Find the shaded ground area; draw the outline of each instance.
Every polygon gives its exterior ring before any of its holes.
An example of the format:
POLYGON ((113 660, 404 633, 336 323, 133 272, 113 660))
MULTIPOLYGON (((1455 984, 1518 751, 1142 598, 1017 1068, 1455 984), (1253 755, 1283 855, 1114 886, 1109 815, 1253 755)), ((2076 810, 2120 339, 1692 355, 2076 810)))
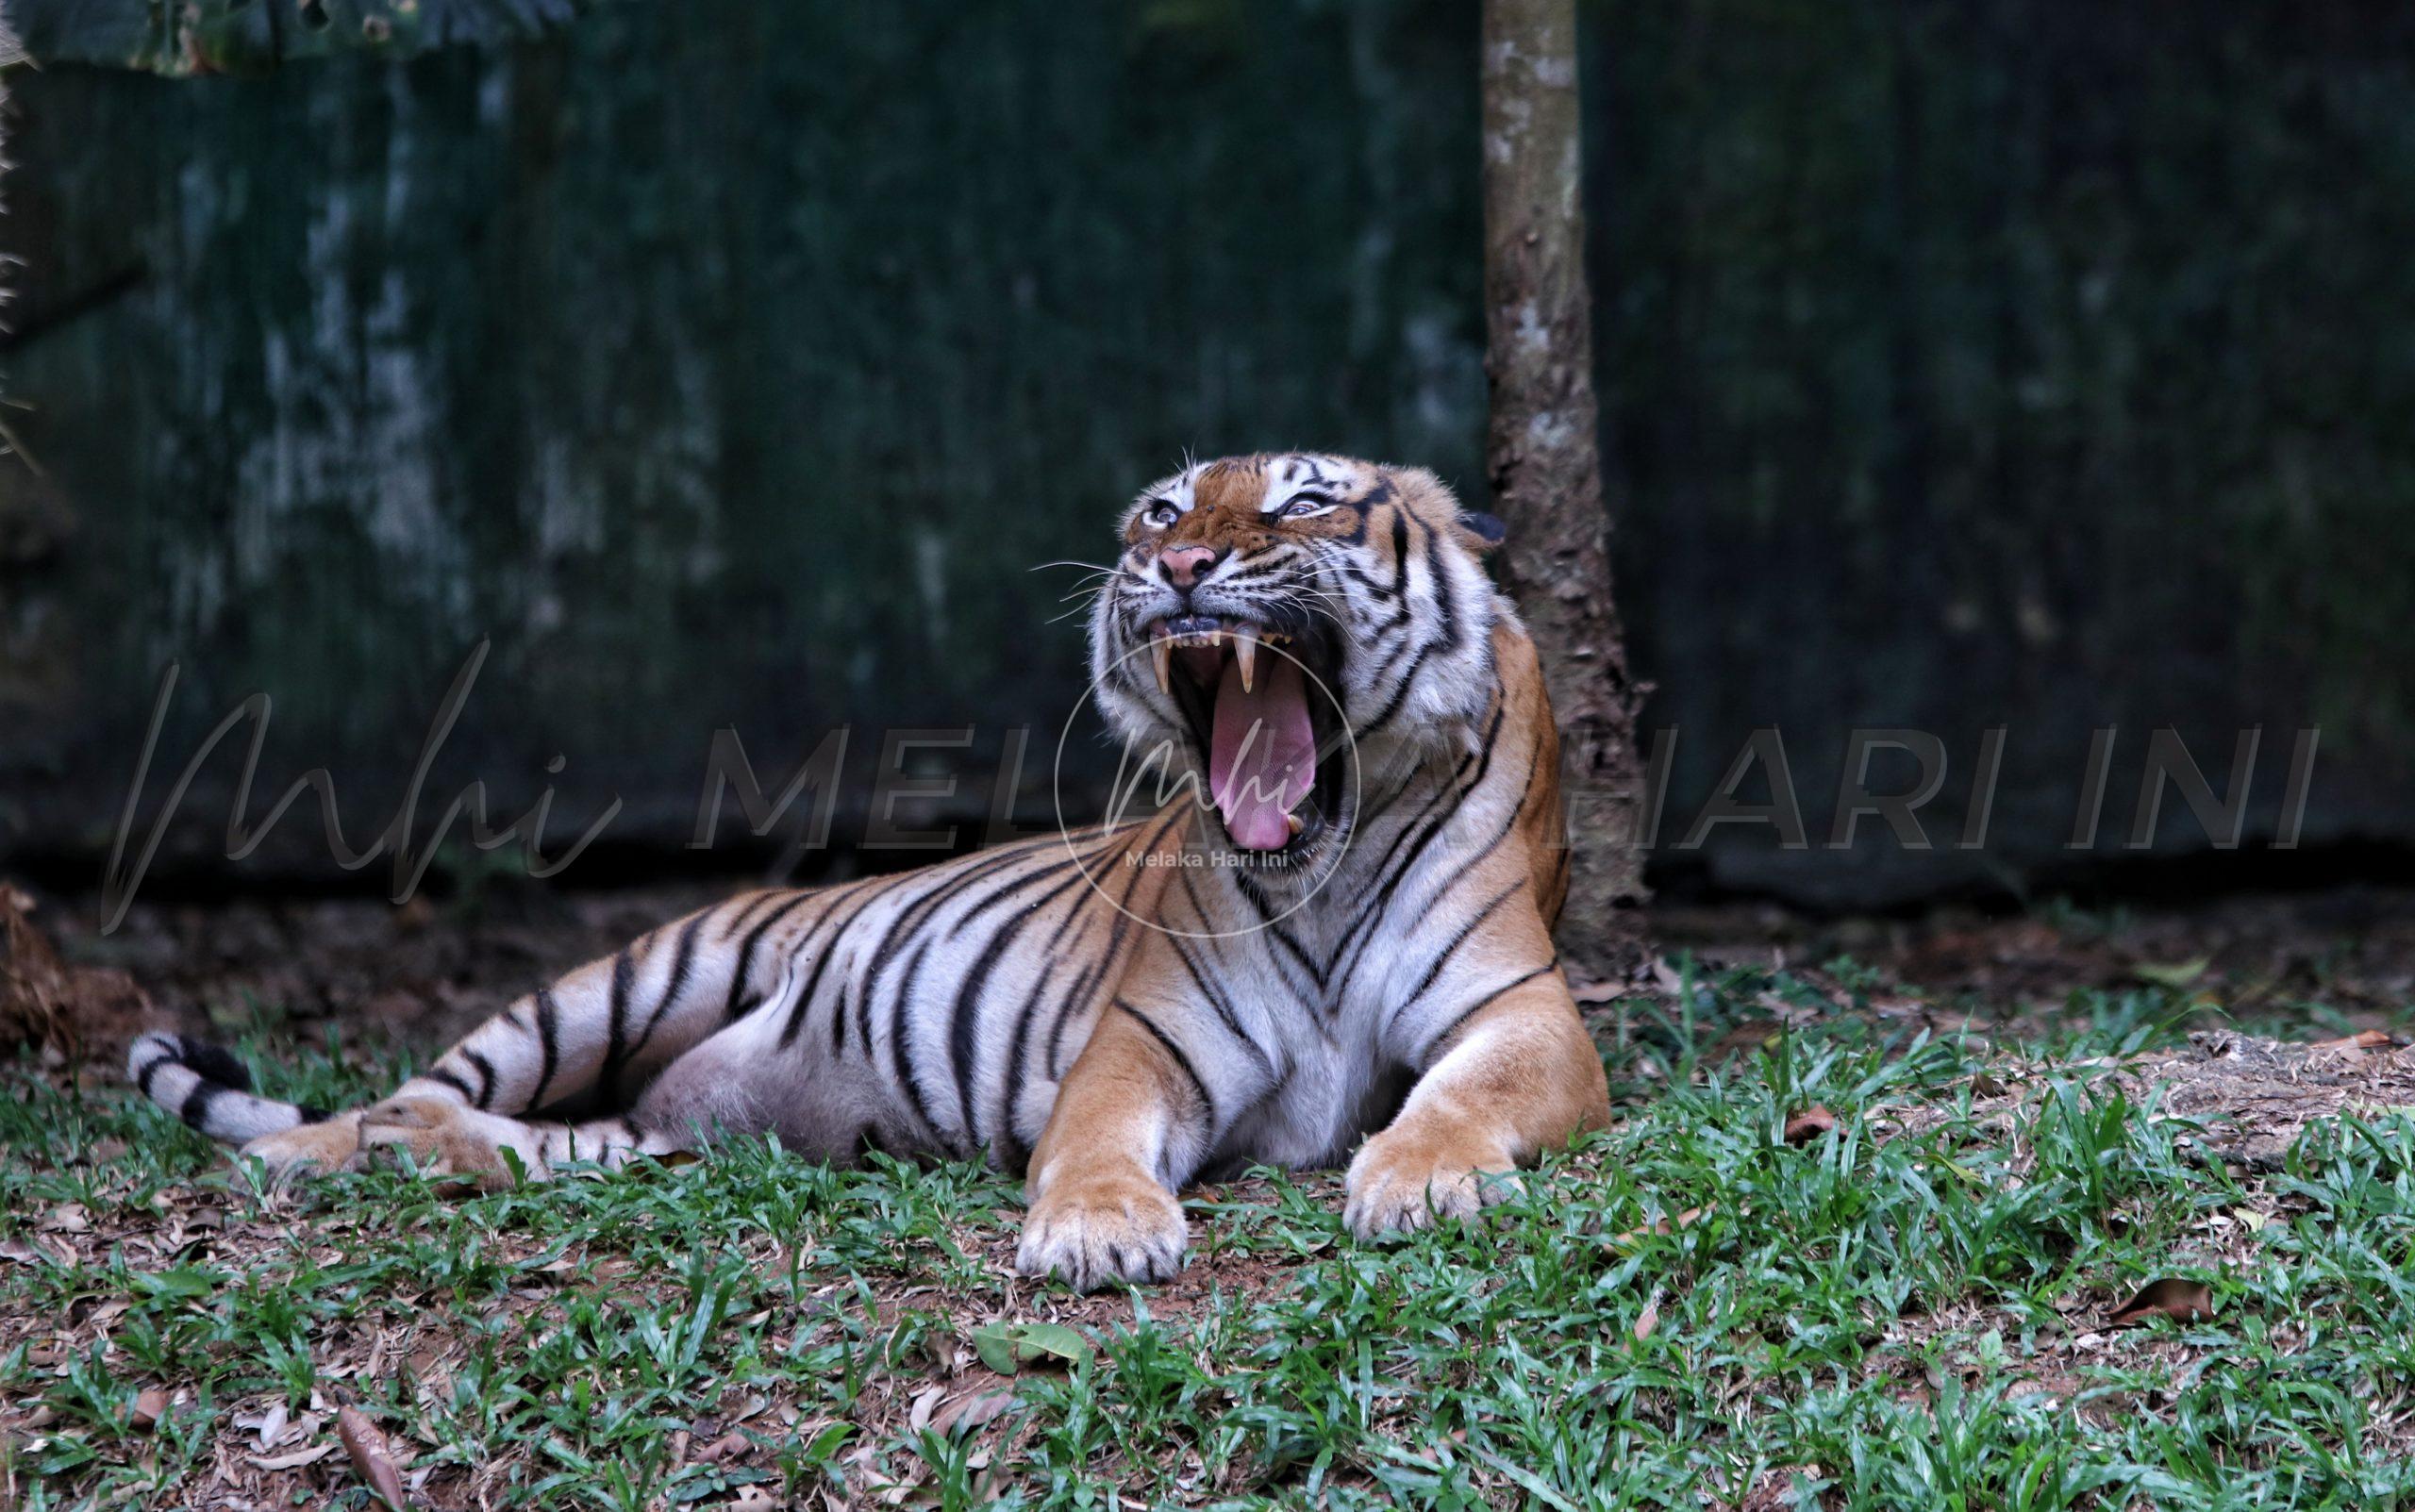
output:
MULTIPOLYGON (((700 1165, 473 1198, 384 1171, 274 1195, 103 1073, 25 1057, 0 1077, 0 1504, 364 1507, 363 1471, 333 1430, 346 1402, 382 1426, 410 1496, 427 1507, 1098 1504, 1111 1487, 1134 1505, 1859 1506, 2203 1507, 2397 1501, 2415 1495, 2415 1298, 2401 1279, 2415 1250, 2415 1056, 2386 1031, 2407 1021, 2406 916, 2368 901, 2248 901, 2207 916, 1809 923, 1751 915, 1671 920, 1669 959, 1588 994, 1612 1068, 1621 1120, 1478 1222, 1371 1249, 1346 1238, 1335 1177, 1263 1175, 1191 1194, 1192 1264, 1171 1286, 1084 1298, 1012 1277, 1013 1185, 959 1165, 841 1172, 755 1144, 700 1165)), ((155 910, 102 943, 56 907, 63 968, 112 961, 180 1015, 242 1040, 278 1091, 326 1104, 373 1095, 420 1053, 515 990, 683 906, 655 894, 411 920, 369 904, 155 910), (389 1040, 316 1049, 375 983, 389 1040)))
MULTIPOLYGON (((2073 992, 2184 989, 2234 1016, 2303 1021, 2310 1030, 2389 1026, 2415 997, 2415 892, 2360 887, 2311 892, 2241 896, 2187 908, 2084 910, 2055 903, 2014 915, 1957 909, 1912 918, 1816 918, 1760 904, 1656 909, 1654 939, 1667 961, 1691 955, 1707 971, 1759 966, 1826 983, 1840 1001, 1860 989, 1885 1008, 1914 1006, 1939 1023, 2060 1010, 2073 992)), ((498 885, 473 904, 415 902, 399 908, 375 898, 136 904, 118 931, 100 934, 101 912, 91 899, 46 900, 36 918, 68 962, 125 970, 175 1026, 191 1031, 250 1022, 265 1009, 299 1034, 369 1029, 424 1048, 439 1046, 551 975, 613 950, 637 933, 738 890, 735 884, 576 892, 498 885)), ((1665 970, 1636 985, 1665 1000, 1674 982, 1665 970)))

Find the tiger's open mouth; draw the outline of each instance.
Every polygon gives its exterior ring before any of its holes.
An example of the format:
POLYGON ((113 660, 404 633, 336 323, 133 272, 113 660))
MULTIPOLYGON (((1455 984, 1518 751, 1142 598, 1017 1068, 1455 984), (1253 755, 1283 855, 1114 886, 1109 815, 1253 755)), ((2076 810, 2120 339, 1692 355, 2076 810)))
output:
POLYGON ((1157 682, 1181 710, 1207 759, 1210 796, 1235 846, 1270 859, 1295 859, 1316 842, 1339 809, 1344 763, 1338 749, 1341 722, 1334 704, 1333 658, 1323 638, 1229 616, 1190 615, 1154 621, 1146 627, 1157 682))

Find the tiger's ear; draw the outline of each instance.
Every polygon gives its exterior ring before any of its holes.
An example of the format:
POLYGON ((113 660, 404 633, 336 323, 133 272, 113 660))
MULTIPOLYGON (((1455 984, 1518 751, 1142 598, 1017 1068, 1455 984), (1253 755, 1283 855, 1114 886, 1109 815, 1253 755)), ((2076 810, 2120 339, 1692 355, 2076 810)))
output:
POLYGON ((1461 510, 1457 517, 1462 542, 1471 552, 1481 555, 1499 545, 1507 536, 1505 523, 1497 516, 1480 511, 1461 510))

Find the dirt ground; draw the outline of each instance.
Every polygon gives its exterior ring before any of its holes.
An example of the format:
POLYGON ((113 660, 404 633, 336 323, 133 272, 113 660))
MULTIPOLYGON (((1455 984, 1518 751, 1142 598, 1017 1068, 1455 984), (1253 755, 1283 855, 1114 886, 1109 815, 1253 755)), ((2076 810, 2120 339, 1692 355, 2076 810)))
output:
MULTIPOLYGON (((1625 982, 1577 984, 1607 1043, 1640 1012, 1666 1005, 1684 972, 1781 968, 1828 1006, 1763 993, 1769 1018, 1724 1029, 1740 1046, 1807 1013, 1858 1011, 1946 1026, 1980 1019, 2010 1032, 2052 1018, 2075 992, 2156 989, 2205 1006, 2209 1023, 2180 1047, 2101 1068, 2141 1102, 2153 1088, 2169 1112, 2206 1116, 2209 1152, 2254 1187, 2312 1118, 2415 1105, 2415 1050, 2399 1050, 2415 999, 2415 894, 2345 889, 2232 898, 2198 907, 2093 912, 2054 907, 2001 916, 1962 909, 1909 919, 1815 919, 1756 906, 1657 909, 1657 958, 1625 982), (2223 1027, 2225 1015, 2260 1022, 2295 1014, 2311 1044, 2283 1044, 2223 1027)), ((125 1038, 148 1022, 206 1034, 273 1013, 281 1032, 315 1039, 331 1026, 433 1048, 547 977, 720 895, 724 889, 689 887, 599 892, 507 892, 475 910, 423 902, 398 909, 378 901, 260 899, 138 904, 122 929, 103 936, 90 900, 35 898, 29 913, 0 904, 9 949, 0 969, 0 1033, 10 1006, 46 994, 83 1013, 75 1055, 54 1055, 51 1074, 89 1082, 113 1081, 125 1038)), ((111 1243, 173 1256, 196 1238, 239 1253, 262 1221, 198 1193, 174 1199, 156 1233, 62 1227, 29 1239, 58 1258, 97 1256, 111 1243)), ((881 1387, 861 1406, 864 1422, 893 1427, 996 1410, 1003 1383, 958 1349, 914 1392, 881 1387)), ((2088 1365, 2118 1348, 2180 1371, 2196 1358, 2195 1346, 2161 1336, 2144 1343, 2075 1316, 2068 1337, 2029 1362, 2023 1389, 2067 1399, 2088 1365)), ((1153 1316, 1178 1317, 1237 1291, 1264 1292, 1289 1266, 1259 1255, 1208 1255, 1148 1299, 1153 1316)), ((1972 1083, 1972 1106, 2017 1150, 2042 1083, 2010 1067, 1972 1083)), ((458 1346, 372 1332, 324 1340, 323 1376, 378 1375, 394 1353, 458 1346)), ((2192 1256, 2215 1259, 2250 1246, 2257 1225, 2290 1219, 2283 1201, 2259 1199, 2192 1239, 2192 1256)), ((731 1434, 764 1404, 736 1402, 697 1420, 691 1456, 747 1453, 731 1434)), ((1040 1298, 1034 1315, 1101 1329, 1130 1320, 1120 1298, 1040 1298)), ((240 1421, 258 1447, 315 1440, 315 1421, 295 1428, 280 1420, 240 1421)), ((224 1446, 220 1488, 243 1488, 258 1478, 240 1436, 224 1446)), ((1919 1330, 1948 1335, 1980 1326, 1976 1303, 1922 1318, 1919 1330)), ((1873 1132, 1885 1138, 1918 1130, 1938 1109, 1907 1105, 1873 1132)), ((1004 1229, 969 1238, 1005 1275, 1014 1236, 1004 1229)), ((2091 1296, 2072 1303, 2093 1317, 2117 1300, 2091 1296)), ((408 1363, 422 1376, 449 1365, 434 1354, 408 1363)), ((1264 1197, 1246 1182, 1224 1194, 1232 1201, 1264 1197)), ((35 1320, 0 1332, 33 1338, 35 1320)), ((1907 1378, 1901 1389, 1920 1396, 1931 1383, 1907 1378)), ((2124 1410, 2108 1398, 2090 1412, 2124 1410)))
MULTIPOLYGON (((2015 914, 1953 908, 1913 918, 1816 918, 1759 905, 1665 907, 1654 911, 1656 955, 1624 981, 1574 984, 1604 1041, 1620 1045, 1638 1018, 1668 1005, 1685 971, 1706 975, 1740 967, 1784 972, 1825 1000, 1824 1006, 1764 992, 1768 1016, 1724 1027, 1729 1049, 1746 1049, 1807 1018, 1864 1011, 1940 1030, 1978 1023, 2015 1038, 2049 1025, 2081 993, 2164 990, 2208 1026, 2253 1023, 2286 1039, 2323 1042, 2366 1031, 2405 1039, 2415 1009, 2415 892, 2348 887, 2326 891, 2236 896, 2195 906, 2087 911, 2054 906, 2015 914)), ((119 929, 103 934, 96 901, 42 898, 12 887, 0 899, 0 924, 9 931, 0 969, 0 1051, 15 1038, 52 1042, 47 1064, 107 1081, 133 1033, 154 1025, 208 1035, 263 1021, 298 1038, 378 1037, 424 1051, 443 1045, 517 995, 641 932, 727 894, 728 887, 689 885, 602 891, 518 889, 488 893, 476 908, 417 900, 399 908, 375 898, 232 897, 222 901, 139 902, 119 929)), ((2254 1122, 2291 1132, 2305 1120, 2274 1105, 2254 1122)))
MULTIPOLYGON (((2299 1004, 2321 1003, 2339 1030, 2400 1026, 2415 996, 2415 892, 2345 887, 2319 892, 2235 896, 2197 906, 2086 912, 2054 906, 2008 915, 1953 908, 1910 918, 1814 918, 1759 904, 1656 908, 1653 936, 1664 962, 1693 956, 1706 970, 1739 965, 1787 969, 1818 979, 1848 960, 1887 991, 1911 995, 1931 1014, 1997 1019, 2053 1012, 2075 990, 2166 987, 2201 992, 2238 1018, 2263 1018, 2299 1004)), ((103 935, 92 899, 41 899, 31 917, 69 966, 120 969, 148 998, 164 1022, 192 1033, 272 1011, 294 1033, 315 1037, 329 1024, 432 1047, 448 1041, 517 994, 735 888, 689 885, 604 891, 493 891, 475 909, 420 900, 398 908, 375 898, 308 899, 237 897, 216 902, 139 902, 118 930, 103 935)), ((123 1043, 124 1024, 95 1024, 95 1059, 123 1043)))

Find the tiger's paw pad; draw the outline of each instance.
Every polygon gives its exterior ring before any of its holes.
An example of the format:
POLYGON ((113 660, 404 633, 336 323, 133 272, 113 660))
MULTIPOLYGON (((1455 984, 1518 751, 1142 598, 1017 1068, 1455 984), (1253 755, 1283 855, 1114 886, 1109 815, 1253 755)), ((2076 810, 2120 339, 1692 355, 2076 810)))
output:
POLYGON ((1484 1207, 1505 1200, 1522 1188, 1511 1161, 1505 1154, 1456 1152, 1438 1147, 1438 1142, 1387 1133, 1372 1138, 1353 1161, 1346 1178, 1345 1223, 1362 1241, 1389 1232, 1415 1231, 1446 1218, 1473 1219, 1484 1207))
POLYGON ((1025 1219, 1016 1264, 1019 1272, 1031 1276, 1058 1275, 1076 1290, 1089 1291, 1117 1282, 1149 1283, 1169 1280, 1181 1269, 1188 1241, 1187 1222, 1176 1198, 1156 1183, 1141 1176, 1110 1175, 1062 1178, 1031 1205, 1025 1219))

